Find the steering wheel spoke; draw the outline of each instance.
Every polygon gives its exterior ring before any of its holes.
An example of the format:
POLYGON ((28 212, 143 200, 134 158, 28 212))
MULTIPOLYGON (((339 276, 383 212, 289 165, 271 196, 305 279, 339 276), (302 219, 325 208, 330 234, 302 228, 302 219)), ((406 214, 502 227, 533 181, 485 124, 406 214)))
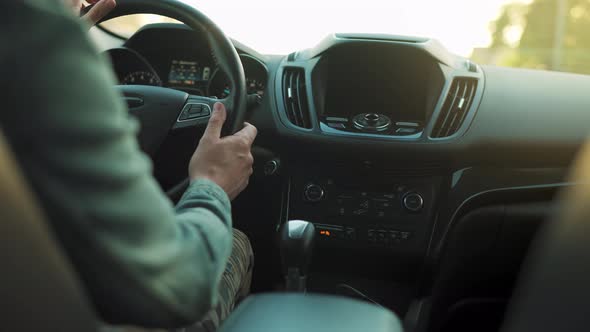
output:
POLYGON ((173 126, 173 130, 190 127, 200 127, 206 125, 212 113, 215 102, 223 102, 225 101, 212 98, 190 95, 186 102, 186 103, 179 114, 173 126))

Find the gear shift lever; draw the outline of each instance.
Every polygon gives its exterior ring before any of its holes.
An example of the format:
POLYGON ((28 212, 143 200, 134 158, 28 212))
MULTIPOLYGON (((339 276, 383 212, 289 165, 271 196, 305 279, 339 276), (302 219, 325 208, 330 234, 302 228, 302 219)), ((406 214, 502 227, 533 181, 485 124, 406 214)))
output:
POLYGON ((300 220, 292 220, 283 225, 281 232, 280 246, 283 270, 286 280, 286 290, 293 292, 304 292, 306 287, 307 274, 311 258, 315 233, 315 229, 313 224, 309 222, 300 220))

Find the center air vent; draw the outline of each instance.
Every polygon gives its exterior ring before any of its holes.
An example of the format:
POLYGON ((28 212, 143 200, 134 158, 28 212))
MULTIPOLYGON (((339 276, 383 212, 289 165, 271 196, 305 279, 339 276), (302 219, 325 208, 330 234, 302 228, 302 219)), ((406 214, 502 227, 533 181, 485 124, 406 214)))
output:
POLYGON ((468 114, 474 99, 478 82, 476 78, 458 77, 453 80, 451 87, 437 119, 436 124, 432 132, 431 137, 438 138, 448 137, 456 133, 463 123, 468 114))
POLYGON ((303 128, 309 129, 312 127, 307 95, 304 68, 299 68, 289 67, 284 69, 282 79, 282 91, 286 114, 290 122, 296 126, 303 128))

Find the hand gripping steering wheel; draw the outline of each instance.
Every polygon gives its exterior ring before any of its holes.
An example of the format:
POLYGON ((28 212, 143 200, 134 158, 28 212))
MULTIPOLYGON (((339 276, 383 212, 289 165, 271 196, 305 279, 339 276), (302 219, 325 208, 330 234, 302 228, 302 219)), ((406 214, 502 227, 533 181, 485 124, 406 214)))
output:
MULTIPOLYGON (((230 93, 226 98, 220 100, 201 96, 193 95, 180 91, 162 87, 134 85, 121 85, 116 87, 126 100, 132 114, 138 117, 142 126, 139 138, 142 148, 149 153, 155 152, 170 132, 181 128, 205 126, 215 103, 220 101, 225 105, 227 112, 227 118, 221 135, 230 135, 242 129, 246 111, 247 101, 246 82, 243 67, 239 56, 234 46, 228 37, 206 16, 198 10, 184 3, 174 0, 118 0, 116 8, 100 21, 105 21, 119 17, 134 14, 154 14, 168 17, 178 20, 194 30, 202 33, 206 37, 217 65, 226 75, 229 83, 230 93)), ((187 179, 167 192, 169 197, 176 197, 183 193, 189 183, 187 179)))

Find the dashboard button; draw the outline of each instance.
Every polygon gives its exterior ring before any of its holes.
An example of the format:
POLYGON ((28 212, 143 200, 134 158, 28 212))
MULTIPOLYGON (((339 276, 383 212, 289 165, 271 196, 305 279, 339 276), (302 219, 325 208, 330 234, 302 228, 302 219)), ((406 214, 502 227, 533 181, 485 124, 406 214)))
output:
POLYGON ((361 199, 359 203, 359 205, 358 207, 362 209, 369 209, 370 205, 370 201, 367 199, 361 199))
POLYGON ((338 194, 332 202, 331 207, 331 214, 338 216, 348 216, 352 214, 352 211, 355 207, 354 202, 353 195, 345 194, 338 194))
POLYGON ((403 205, 405 209, 411 212, 417 212, 421 211, 424 205, 424 201, 422 196, 420 194, 416 193, 410 193, 406 195, 405 195, 403 199, 403 205))
POLYGON ((346 125, 343 123, 334 123, 330 122, 329 121, 328 126, 335 129, 346 129, 346 125))
POLYGON ((313 202, 317 202, 321 201, 324 197, 325 196, 325 192, 323 188, 320 185, 311 183, 306 186, 304 190, 304 196, 307 201, 313 202))
POLYGON ((368 198, 366 193, 361 193, 360 198, 352 201, 353 205, 352 211, 352 215, 357 216, 366 216, 370 214, 371 204, 370 199, 368 198))
POLYGON ((345 232, 346 235, 345 236, 346 240, 355 240, 356 238, 356 230, 353 228, 347 228, 345 232))
POLYGON ((388 215, 386 211, 382 210, 376 210, 374 213, 375 217, 380 218, 384 218, 388 216, 386 215, 388 215))
POLYGON ((387 240, 387 233, 388 232, 381 230, 377 232, 377 243, 381 244, 385 244, 387 240))
POLYGON ((376 239, 376 234, 375 230, 371 229, 369 229, 367 233, 367 236, 368 242, 373 244, 376 243, 377 237, 376 239))
POLYGON ((388 200, 374 199, 376 200, 373 200, 375 208, 377 209, 381 209, 385 210, 390 209, 394 206, 393 205, 392 201, 388 200))
POLYGON ((364 216, 368 215, 369 211, 368 209, 358 208, 357 208, 352 211, 352 213, 353 215, 358 216, 364 216))
POLYGON ((415 128, 397 128, 395 132, 399 135, 409 135, 413 134, 417 132, 417 129, 415 128))

